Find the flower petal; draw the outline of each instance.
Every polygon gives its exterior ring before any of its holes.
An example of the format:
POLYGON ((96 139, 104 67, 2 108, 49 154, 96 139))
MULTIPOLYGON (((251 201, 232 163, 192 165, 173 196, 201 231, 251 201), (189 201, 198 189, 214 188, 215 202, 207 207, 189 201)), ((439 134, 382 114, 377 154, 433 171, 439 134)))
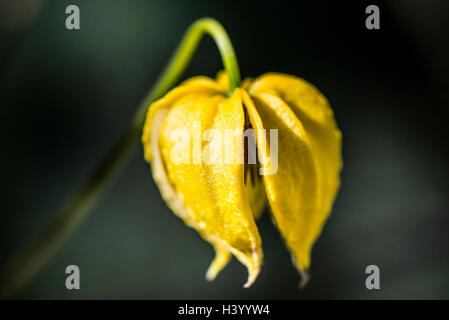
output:
MULTIPOLYGON (((304 81, 294 77, 275 74, 268 74, 259 78, 250 86, 249 91, 254 100, 255 106, 247 95, 243 100, 254 125, 268 129, 278 129, 279 148, 278 157, 278 171, 273 175, 265 175, 264 179, 270 204, 276 224, 293 254, 293 259, 298 269, 303 272, 309 268, 311 248, 319 235, 323 225, 328 216, 339 185, 339 172, 341 168, 341 135, 336 126, 332 111, 324 98, 316 89, 304 81), (282 99, 288 100, 289 105, 282 99)), ((259 143, 264 142, 265 137, 258 137, 259 143)))
MULTIPOLYGON (((329 215, 340 184, 339 174, 343 166, 341 155, 342 136, 334 118, 333 112, 326 98, 313 85, 302 79, 289 75, 274 73, 269 73, 258 78, 251 86, 250 93, 258 97, 274 110, 280 102, 270 95, 276 96, 287 104, 302 124, 309 139, 317 169, 318 202, 315 217, 311 222, 311 232, 309 241, 312 245, 319 236, 322 226, 329 215)), ((301 264, 307 268, 309 259, 305 258, 301 264)))
POLYGON ((189 226, 198 230, 202 237, 212 244, 215 250, 216 255, 207 272, 206 278, 210 280, 214 279, 221 269, 229 262, 231 255, 229 251, 221 242, 210 236, 206 232, 202 232, 197 226, 195 221, 190 211, 186 209, 184 205, 168 179, 165 165, 160 152, 159 144, 160 130, 164 119, 168 113, 169 108, 163 108, 163 104, 158 104, 149 118, 146 124, 148 131, 147 136, 143 139, 147 158, 152 160, 152 171, 153 177, 168 207, 189 226))
POLYGON ((245 286, 250 286, 259 273, 262 259, 261 241, 245 190, 244 181, 244 165, 235 161, 226 162, 222 160, 236 153, 230 152, 220 152, 221 140, 212 138, 209 142, 202 141, 206 130, 215 129, 217 133, 227 130, 235 130, 241 134, 244 126, 244 116, 240 95, 235 95, 228 99, 220 95, 209 97, 202 95, 187 95, 174 104, 163 122, 160 134, 160 146, 169 180, 177 195, 189 213, 186 223, 197 230, 209 241, 215 246, 217 255, 208 272, 207 277, 212 279, 229 260, 226 249, 239 259, 248 269, 249 274, 248 281, 245 286), (185 143, 175 139, 173 133, 184 130, 184 134, 174 135, 182 139, 188 137, 188 149, 184 147, 185 143), (198 151, 195 146, 199 147, 201 160, 197 159, 198 151), (192 144, 193 148, 190 148, 190 137, 192 137, 192 144), (186 159, 185 153, 191 151, 186 159), (195 136, 200 133, 200 140, 195 136))

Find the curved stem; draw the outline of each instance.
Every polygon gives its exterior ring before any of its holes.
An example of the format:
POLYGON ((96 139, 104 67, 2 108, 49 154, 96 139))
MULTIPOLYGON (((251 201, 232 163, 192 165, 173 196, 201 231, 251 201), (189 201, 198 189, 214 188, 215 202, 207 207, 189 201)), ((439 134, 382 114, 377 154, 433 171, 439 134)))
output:
POLYGON ((153 90, 150 92, 149 97, 156 99, 169 90, 171 87, 180 77, 190 61, 202 37, 205 33, 209 34, 214 40, 219 50, 224 67, 229 77, 229 92, 231 95, 235 88, 239 86, 240 80, 240 72, 235 53, 231 42, 225 30, 215 19, 209 18, 203 18, 193 23, 186 33, 175 53, 171 59, 168 65, 158 80, 153 90), (157 94, 162 92, 162 94, 157 94))
POLYGON ((191 59, 201 39, 205 33, 210 35, 214 40, 219 50, 225 69, 229 76, 229 88, 231 94, 240 83, 240 75, 237 60, 230 40, 225 30, 216 20, 209 18, 204 18, 198 20, 190 26, 175 53, 154 86, 145 97, 139 106, 130 126, 117 143, 78 192, 60 213, 37 238, 16 255, 5 265, 0 274, 0 298, 11 298, 27 285, 40 270, 87 215, 124 167, 135 151, 148 107, 153 101, 161 97, 177 83, 191 59))

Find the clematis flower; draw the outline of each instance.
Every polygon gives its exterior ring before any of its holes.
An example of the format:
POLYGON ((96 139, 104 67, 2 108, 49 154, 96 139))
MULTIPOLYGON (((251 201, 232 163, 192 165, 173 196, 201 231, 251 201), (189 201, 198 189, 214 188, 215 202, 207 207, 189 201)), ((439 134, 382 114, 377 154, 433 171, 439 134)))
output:
POLYGON ((311 251, 331 210, 339 185, 339 174, 342 167, 341 152, 341 135, 327 100, 314 86, 299 78, 285 74, 269 73, 254 79, 247 79, 228 97, 228 78, 222 71, 215 80, 207 77, 196 77, 186 81, 150 106, 144 127, 142 139, 146 161, 151 163, 153 176, 169 208, 215 248, 215 257, 207 271, 206 279, 213 280, 234 255, 248 270, 248 279, 244 287, 250 286, 259 274, 263 258, 262 244, 256 223, 268 203, 273 220, 292 255, 293 262, 305 280, 310 264, 311 251), (210 130, 233 132, 233 137, 243 137, 246 129, 254 129, 258 163, 248 163, 248 151, 240 140, 210 137, 210 130), (277 130, 277 136, 268 136, 269 130, 277 130))

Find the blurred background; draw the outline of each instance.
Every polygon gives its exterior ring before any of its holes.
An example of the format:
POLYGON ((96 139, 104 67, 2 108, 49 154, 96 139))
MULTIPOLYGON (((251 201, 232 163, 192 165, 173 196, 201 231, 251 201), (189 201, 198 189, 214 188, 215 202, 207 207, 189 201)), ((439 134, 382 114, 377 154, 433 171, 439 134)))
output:
MULTIPOLYGON (((299 278, 281 238, 267 214, 259 222, 265 256, 261 275, 250 289, 242 289, 247 274, 244 267, 234 259, 211 284, 203 278, 213 255, 212 248, 165 207, 140 150, 136 156, 103 200, 47 266, 19 297, 29 299, 115 299, 119 298, 158 299, 436 299, 449 298, 449 173, 447 169, 449 137, 449 3, 444 0, 371 2, 297 1, 295 6, 278 0, 263 4, 259 1, 105 1, 74 1, 0 0, 0 266, 38 234, 59 211, 127 127, 138 104, 163 68, 190 23, 203 16, 215 17, 225 26, 234 44, 243 76, 254 77, 270 71, 284 72, 305 78, 319 88, 330 101, 343 134, 343 160, 342 185, 331 216, 312 254, 311 282, 304 290, 297 290, 299 278), (80 7, 81 30, 70 31, 65 28, 65 9, 70 3, 80 7), (365 267, 371 264, 380 266, 381 289, 370 291, 365 288, 365 267), (81 290, 67 290, 65 269, 71 263, 81 269, 81 290), (367 30, 365 9, 371 3, 380 7, 380 30, 367 30)), ((196 75, 214 76, 221 67, 219 55, 212 40, 205 37, 184 77, 196 75)))

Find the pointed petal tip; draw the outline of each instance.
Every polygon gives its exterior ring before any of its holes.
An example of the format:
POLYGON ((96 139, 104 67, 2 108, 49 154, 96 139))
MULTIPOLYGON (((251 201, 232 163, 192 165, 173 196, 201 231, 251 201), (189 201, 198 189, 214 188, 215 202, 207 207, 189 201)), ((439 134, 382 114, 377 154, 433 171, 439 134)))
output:
POLYGON ((306 271, 300 270, 301 280, 299 283, 298 287, 299 289, 303 289, 309 282, 311 278, 310 273, 306 271))
POLYGON ((218 271, 213 268, 210 267, 207 271, 205 277, 205 279, 209 282, 213 282, 211 281, 215 280, 216 276, 218 275, 218 271))
POLYGON ((260 266, 256 267, 258 268, 252 268, 249 270, 247 282, 242 286, 245 288, 249 288, 252 286, 256 279, 260 271, 260 266))
POLYGON ((255 279, 248 278, 247 282, 242 286, 246 289, 251 287, 254 282, 255 279))

